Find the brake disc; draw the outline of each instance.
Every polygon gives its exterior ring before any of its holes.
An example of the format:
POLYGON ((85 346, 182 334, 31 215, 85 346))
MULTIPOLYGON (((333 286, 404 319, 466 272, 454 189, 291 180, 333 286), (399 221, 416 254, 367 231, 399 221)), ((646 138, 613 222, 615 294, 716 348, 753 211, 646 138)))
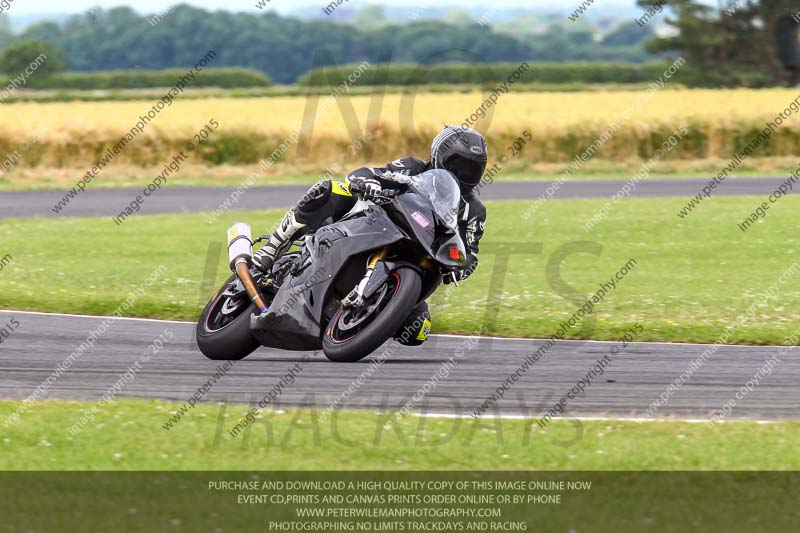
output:
POLYGON ((347 309, 339 321, 338 329, 342 331, 348 331, 357 327, 370 317, 380 305, 383 301, 388 289, 388 285, 384 283, 379 291, 370 298, 361 306, 347 309))

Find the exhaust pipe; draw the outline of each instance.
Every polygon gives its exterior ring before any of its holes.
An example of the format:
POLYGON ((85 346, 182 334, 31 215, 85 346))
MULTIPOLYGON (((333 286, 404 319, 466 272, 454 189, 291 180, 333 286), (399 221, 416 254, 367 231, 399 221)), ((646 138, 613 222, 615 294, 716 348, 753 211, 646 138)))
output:
POLYGON ((267 307, 263 296, 260 292, 251 274, 249 268, 253 258, 252 248, 251 229, 249 224, 238 222, 229 228, 227 233, 229 244, 229 261, 230 267, 244 286, 247 293, 253 303, 255 304, 262 314, 267 312, 267 307))

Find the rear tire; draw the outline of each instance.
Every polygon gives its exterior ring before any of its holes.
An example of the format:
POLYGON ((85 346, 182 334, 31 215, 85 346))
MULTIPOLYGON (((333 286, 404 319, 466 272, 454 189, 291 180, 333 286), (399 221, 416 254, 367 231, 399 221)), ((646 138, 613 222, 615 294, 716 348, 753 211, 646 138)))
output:
POLYGON ((227 280, 204 309, 198 321, 196 329, 196 338, 199 349, 207 358, 214 360, 240 360, 256 350, 260 345, 252 335, 250 331, 250 316, 258 311, 257 307, 244 295, 248 305, 241 304, 241 309, 237 308, 233 314, 238 313, 233 320, 219 328, 215 328, 211 325, 224 302, 222 294, 227 286, 234 280, 235 276, 227 280))
POLYGON ((407 317, 417 303, 420 295, 422 283, 419 273, 410 267, 400 267, 392 273, 390 280, 394 279, 395 286, 393 292, 383 297, 388 299, 378 311, 376 316, 372 317, 367 325, 348 338, 344 338, 339 326, 348 310, 340 307, 331 320, 323 336, 323 351, 328 359, 335 362, 355 362, 365 357, 377 349, 387 340, 391 338, 404 323, 407 317))

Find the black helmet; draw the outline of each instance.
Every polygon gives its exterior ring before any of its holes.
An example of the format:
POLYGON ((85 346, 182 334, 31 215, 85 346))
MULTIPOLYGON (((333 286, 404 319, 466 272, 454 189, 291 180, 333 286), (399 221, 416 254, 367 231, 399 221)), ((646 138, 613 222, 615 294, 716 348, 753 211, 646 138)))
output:
POLYGON ((466 193, 470 191, 480 182, 486 167, 488 158, 486 141, 482 134, 471 128, 466 128, 455 126, 445 126, 444 130, 434 138, 431 149, 431 162, 434 168, 444 169, 453 173, 458 179, 462 193, 466 193))

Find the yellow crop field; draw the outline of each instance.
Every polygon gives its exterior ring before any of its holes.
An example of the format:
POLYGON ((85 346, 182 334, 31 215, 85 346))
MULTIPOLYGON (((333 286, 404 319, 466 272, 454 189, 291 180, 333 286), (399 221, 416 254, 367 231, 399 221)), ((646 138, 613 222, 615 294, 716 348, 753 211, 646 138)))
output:
MULTIPOLYGON (((596 153, 595 158, 613 160, 648 157, 663 139, 685 126, 690 133, 668 157, 679 160, 729 156, 752 139, 765 125, 799 96, 795 89, 746 90, 665 90, 648 92, 639 91, 563 93, 514 93, 501 96, 488 114, 479 109, 486 97, 481 92, 450 94, 389 94, 380 100, 366 96, 332 98, 320 97, 313 105, 303 97, 179 99, 163 109, 119 155, 115 162, 144 166, 155 164, 185 144, 213 117, 221 125, 201 152, 208 164, 251 164, 265 157, 296 131, 301 130, 300 154, 294 142, 281 161, 295 160, 336 161, 350 148, 361 156, 381 160, 394 157, 401 152, 424 153, 432 135, 445 124, 459 124, 467 121, 486 134, 492 150, 499 154, 526 129, 535 139, 520 157, 533 162, 560 162, 572 160, 614 124, 613 134, 596 153), (364 142, 355 141, 366 126, 371 136, 364 142)), ((0 106, 0 150, 10 154, 37 131, 37 136, 16 164, 23 166, 72 167, 90 164, 136 125, 157 102, 144 100, 117 102, 21 103, 0 106)), ((794 155, 800 136, 800 121, 793 117, 785 121, 759 155, 780 156, 794 155)))

